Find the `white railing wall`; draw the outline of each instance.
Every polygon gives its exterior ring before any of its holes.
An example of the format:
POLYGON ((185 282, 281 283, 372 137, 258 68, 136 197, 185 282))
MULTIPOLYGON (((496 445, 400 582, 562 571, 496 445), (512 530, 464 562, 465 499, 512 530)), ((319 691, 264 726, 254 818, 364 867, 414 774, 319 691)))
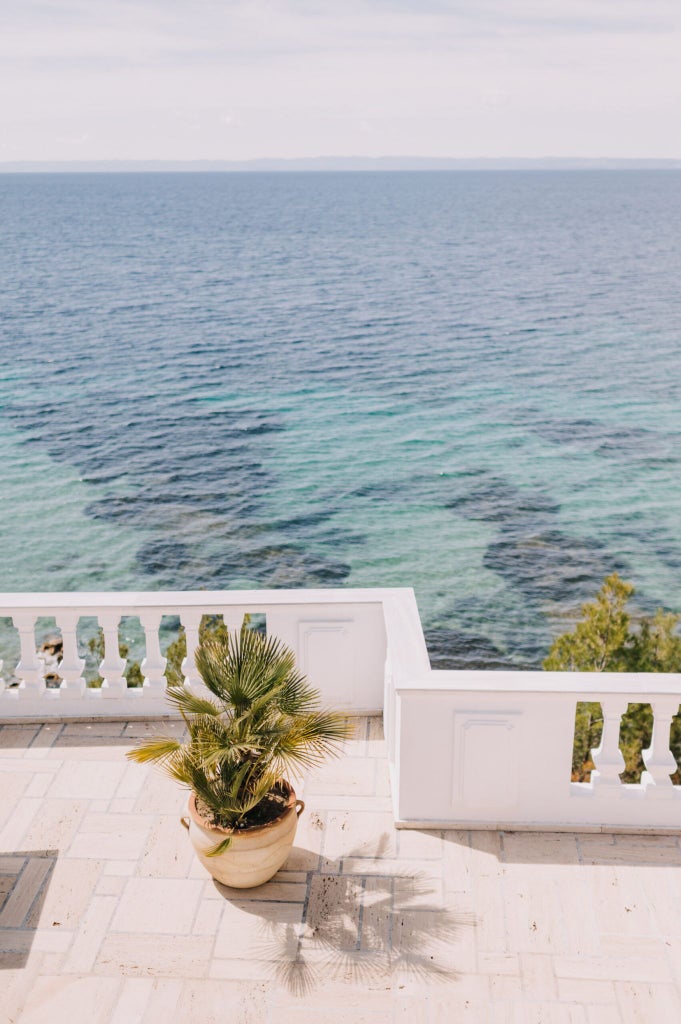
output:
POLYGON ((299 590, 289 591, 27 594, 0 595, 0 617, 10 618, 20 635, 21 655, 13 674, 20 680, 18 687, 5 686, 0 693, 0 719, 87 717, 117 718, 168 715, 171 710, 165 699, 165 659, 161 652, 159 633, 163 616, 178 616, 185 629, 188 653, 182 667, 187 687, 203 688, 192 657, 199 640, 199 627, 203 614, 220 615, 231 629, 240 628, 245 614, 265 614, 267 632, 285 641, 295 652, 299 667, 320 691, 324 702, 357 714, 381 712, 386 645, 381 595, 391 592, 355 590, 299 590), (144 631, 146 652, 141 667, 144 677, 143 687, 129 687, 123 674, 126 665, 119 653, 119 625, 123 616, 138 617, 144 631), (84 662, 79 655, 76 631, 80 618, 96 618, 104 633, 104 657, 98 669, 104 681, 100 689, 88 687, 83 676, 84 662), (63 655, 57 671, 63 681, 57 689, 46 688, 43 665, 36 651, 35 626, 40 618, 54 618, 63 640, 63 655))
POLYGON ((358 714, 383 712, 392 785, 394 816, 398 827, 681 831, 681 788, 670 783, 676 764, 669 748, 671 721, 681 702, 681 675, 579 674, 575 673, 432 671, 414 593, 411 589, 235 591, 230 592, 0 595, 0 617, 10 617, 20 635, 21 657, 15 671, 21 685, 0 692, 0 720, 88 717, 126 718, 167 715, 165 665, 158 637, 162 615, 178 616, 186 630, 188 654, 183 664, 186 686, 202 688, 193 660, 202 614, 219 614, 230 628, 239 628, 246 613, 266 613, 267 631, 292 646, 300 667, 328 703, 358 714), (629 703, 651 703, 654 717, 652 744, 643 754, 646 770, 639 785, 622 784, 623 759, 619 749, 620 720, 629 703), (588 784, 570 782, 576 703, 597 700, 603 707, 604 727, 601 745, 592 755, 597 768, 588 784), (117 643, 122 616, 138 616, 145 633, 144 686, 135 689, 127 686, 117 643), (87 688, 77 642, 78 619, 95 616, 104 632, 103 687, 87 688), (36 652, 35 624, 42 617, 55 617, 63 639, 60 689, 46 689, 42 664, 36 652))
POLYGON ((437 671, 430 669, 413 595, 403 591, 391 594, 385 601, 388 648, 385 687, 385 716, 395 821, 398 827, 563 830, 681 831, 681 787, 673 785, 669 776, 678 768, 670 749, 670 726, 681 702, 681 674, 567 673, 496 671, 437 671), (642 752, 646 769, 639 784, 623 784, 619 777, 625 766, 619 746, 620 722, 630 703, 650 703, 654 722, 651 748, 642 752), (589 783, 570 782, 577 702, 601 702, 604 724, 601 745, 592 754, 596 768, 589 783))

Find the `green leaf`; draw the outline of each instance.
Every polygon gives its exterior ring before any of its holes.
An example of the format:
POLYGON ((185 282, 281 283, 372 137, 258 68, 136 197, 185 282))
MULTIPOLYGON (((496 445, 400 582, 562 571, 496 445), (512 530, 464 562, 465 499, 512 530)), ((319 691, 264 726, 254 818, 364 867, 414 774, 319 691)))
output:
POLYGON ((231 845, 232 841, 232 837, 228 836, 205 854, 208 857, 214 857, 219 855, 226 851, 231 845))
POLYGON ((168 737, 155 737, 142 743, 134 749, 127 752, 125 757, 139 763, 162 762, 178 751, 182 749, 182 745, 176 739, 168 737))

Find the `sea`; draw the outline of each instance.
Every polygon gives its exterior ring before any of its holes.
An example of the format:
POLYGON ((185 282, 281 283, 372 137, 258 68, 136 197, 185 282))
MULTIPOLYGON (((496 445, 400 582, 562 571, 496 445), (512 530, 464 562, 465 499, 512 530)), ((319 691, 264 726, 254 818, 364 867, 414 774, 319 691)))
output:
POLYGON ((126 590, 410 586, 415 590, 434 667, 539 667, 555 635, 568 627, 613 570, 636 585, 636 610, 681 609, 681 171, 604 171, 57 174, 0 175, 0 588, 4 591, 126 590))

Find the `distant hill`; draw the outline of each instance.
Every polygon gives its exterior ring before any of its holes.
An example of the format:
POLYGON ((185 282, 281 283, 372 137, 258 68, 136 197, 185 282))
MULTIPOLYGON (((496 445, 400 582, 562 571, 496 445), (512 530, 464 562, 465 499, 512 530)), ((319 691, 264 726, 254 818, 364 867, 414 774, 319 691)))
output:
POLYGON ((0 162, 0 173, 7 173, 166 172, 220 172, 383 171, 445 171, 518 170, 681 170, 681 159, 539 158, 472 158, 464 159, 390 156, 374 158, 366 157, 329 157, 286 159, 260 159, 239 161, 207 160, 134 160, 24 161, 0 162))

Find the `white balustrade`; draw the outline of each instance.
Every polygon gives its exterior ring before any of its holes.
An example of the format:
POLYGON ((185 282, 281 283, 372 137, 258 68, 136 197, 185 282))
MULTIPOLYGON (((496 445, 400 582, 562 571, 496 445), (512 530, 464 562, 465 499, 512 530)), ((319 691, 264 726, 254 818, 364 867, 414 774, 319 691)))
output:
POLYGON ((127 681, 124 674, 126 662, 120 655, 119 630, 121 615, 118 610, 106 610, 99 613, 99 622, 104 635, 104 657, 99 666, 99 672, 103 679, 101 693, 103 700, 118 699, 127 692, 127 681))
POLYGON ((44 692, 46 688, 43 676, 43 667, 37 655, 35 635, 35 625, 37 617, 35 613, 28 611, 15 613, 12 618, 20 639, 20 660, 16 667, 16 675, 20 679, 19 692, 19 697, 24 700, 30 699, 44 692))
POLYGON ((199 645, 199 635, 202 613, 200 609, 191 608, 182 612, 181 621, 185 631, 186 653, 181 665, 181 669, 183 673, 185 687, 199 690, 203 685, 199 676, 195 661, 195 652, 199 645))
POLYGON ((592 758, 597 770, 592 773, 592 782, 595 787, 621 786, 620 776, 626 766, 619 746, 622 715, 627 711, 628 702, 625 698, 608 696, 601 699, 601 703, 603 715, 603 728, 600 746, 592 751, 592 758))
POLYGON ((146 609, 139 614, 140 621, 145 633, 146 655, 141 664, 141 669, 144 676, 143 687, 161 691, 166 688, 165 668, 168 660, 161 654, 159 632, 163 612, 158 609, 146 609))
POLYGON ((80 698, 86 689, 86 682, 82 674, 85 664, 85 660, 80 658, 78 651, 77 630, 79 615, 77 611, 65 609, 59 611, 55 618, 62 635, 62 659, 58 667, 62 682, 60 688, 60 696, 64 699, 80 698))
POLYGON ((178 617, 185 630, 187 649, 182 665, 185 686, 203 692, 194 659, 202 614, 222 615, 228 628, 240 629, 244 614, 266 614, 267 630, 293 648, 299 668, 320 691, 323 701, 358 714, 384 712, 395 821, 398 827, 627 830, 681 830, 681 788, 670 783, 676 764, 670 750, 670 726, 681 699, 681 675, 530 672, 433 671, 430 664, 414 594, 409 590, 330 590, 0 595, 0 617, 10 617, 20 636, 21 658, 14 672, 21 685, 0 690, 0 719, 154 716, 175 714, 165 698, 167 662, 161 651, 160 631, 163 615, 178 617), (640 784, 623 784, 620 778, 624 765, 619 746, 620 723, 629 703, 651 703, 654 723, 650 747, 642 753, 646 768, 640 784), (604 722, 600 746, 592 754, 596 767, 589 784, 569 781, 577 702, 601 702, 604 722), (76 641, 79 617, 96 615, 104 633, 104 657, 99 668, 105 683, 99 689, 86 686, 76 641), (145 632, 144 687, 128 688, 117 642, 121 617, 138 617, 145 632), (63 636, 63 657, 58 669, 63 681, 60 690, 47 690, 36 650, 35 625, 43 617, 55 617, 63 636))
POLYGON ((667 797, 673 788, 670 776, 676 771, 677 765, 670 749, 670 735, 672 718, 679 713, 679 695, 668 697, 657 696, 652 702, 653 728, 650 746, 641 752, 647 769, 642 778, 642 783, 647 789, 647 796, 662 794, 667 797))

